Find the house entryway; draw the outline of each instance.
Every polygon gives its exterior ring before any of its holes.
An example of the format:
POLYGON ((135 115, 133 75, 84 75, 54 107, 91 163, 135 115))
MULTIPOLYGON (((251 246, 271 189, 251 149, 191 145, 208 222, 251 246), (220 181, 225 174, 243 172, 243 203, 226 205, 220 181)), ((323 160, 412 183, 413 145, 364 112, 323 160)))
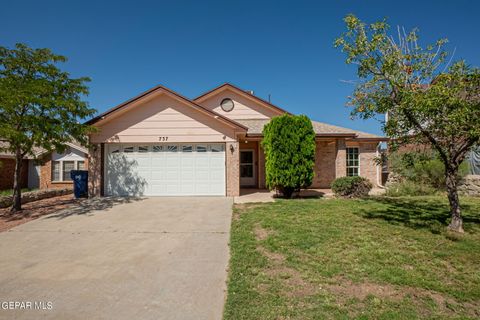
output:
POLYGON ((256 154, 254 149, 244 149, 240 151, 240 187, 256 187, 256 154))

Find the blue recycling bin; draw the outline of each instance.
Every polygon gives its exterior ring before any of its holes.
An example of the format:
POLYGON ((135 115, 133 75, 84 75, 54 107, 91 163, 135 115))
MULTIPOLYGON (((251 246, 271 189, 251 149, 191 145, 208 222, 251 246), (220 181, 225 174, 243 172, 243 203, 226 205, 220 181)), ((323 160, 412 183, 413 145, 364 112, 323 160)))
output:
POLYGON ((73 179, 74 190, 74 194, 75 198, 88 197, 88 171, 84 170, 73 170, 70 173, 72 181, 73 179))

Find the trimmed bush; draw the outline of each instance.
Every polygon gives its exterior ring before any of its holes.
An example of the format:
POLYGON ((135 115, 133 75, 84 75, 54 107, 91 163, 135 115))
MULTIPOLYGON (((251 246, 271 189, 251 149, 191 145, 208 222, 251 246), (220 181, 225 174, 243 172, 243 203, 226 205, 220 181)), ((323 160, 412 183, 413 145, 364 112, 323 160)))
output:
POLYGON ((266 185, 270 190, 277 189, 287 198, 291 198, 293 192, 310 186, 313 180, 314 175, 315 153, 315 134, 310 119, 304 115, 294 116, 286 114, 278 117, 275 117, 264 127, 263 132, 264 138, 262 143, 265 153, 266 185))
POLYGON ((353 198, 356 197, 363 197, 367 196, 369 192, 372 188, 372 185, 370 181, 363 177, 357 176, 352 177, 343 177, 335 179, 331 185, 332 190, 337 196, 353 198))

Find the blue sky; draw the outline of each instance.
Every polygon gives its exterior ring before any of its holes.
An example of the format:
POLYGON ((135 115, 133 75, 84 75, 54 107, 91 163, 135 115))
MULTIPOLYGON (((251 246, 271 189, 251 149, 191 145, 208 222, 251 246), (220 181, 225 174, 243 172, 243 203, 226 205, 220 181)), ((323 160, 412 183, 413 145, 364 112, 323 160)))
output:
POLYGON ((353 88, 340 80, 355 80, 355 67, 345 65, 342 53, 332 47, 333 40, 344 30, 342 18, 350 12, 369 22, 388 16, 391 26, 401 25, 407 28, 419 27, 421 39, 429 43, 440 37, 447 37, 452 47, 456 47, 456 58, 463 58, 473 65, 480 66, 480 40, 478 42, 480 1, 328 1, 63 1, 37 1, 9 1, 3 3, 0 24, 0 45, 12 47, 16 42, 23 42, 33 47, 48 47, 70 59, 64 67, 74 76, 91 76, 89 103, 99 111, 103 111, 124 101, 157 84, 162 84, 188 97, 192 98, 224 82, 230 82, 265 98, 271 93, 272 102, 294 113, 303 113, 316 120, 374 133, 380 133, 380 124, 375 121, 350 120, 345 103, 353 88))

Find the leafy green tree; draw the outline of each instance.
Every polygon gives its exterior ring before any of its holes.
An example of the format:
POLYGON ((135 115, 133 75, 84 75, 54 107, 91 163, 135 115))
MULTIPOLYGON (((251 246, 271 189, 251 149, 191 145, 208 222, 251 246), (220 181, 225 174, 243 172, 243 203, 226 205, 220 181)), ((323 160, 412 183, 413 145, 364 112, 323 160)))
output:
POLYGON ((437 151, 444 166, 446 185, 452 216, 449 229, 463 233, 463 225, 457 189, 457 178, 460 165, 471 148, 480 138, 480 128, 478 120, 480 116, 480 73, 478 69, 470 67, 463 61, 452 63, 447 59, 448 54, 444 47, 447 41, 443 39, 424 48, 418 44, 417 29, 407 33, 399 27, 395 36, 391 35, 386 20, 367 25, 354 15, 349 15, 344 18, 347 31, 335 40, 335 46, 341 48, 347 55, 346 64, 357 64, 358 82, 349 103, 353 108, 352 115, 367 119, 383 114, 389 115, 384 124, 385 133, 391 137, 396 147, 406 144, 427 144, 437 151))
POLYGON ((14 200, 12 211, 21 211, 21 178, 22 160, 28 155, 34 156, 34 148, 39 147, 50 151, 55 149, 61 152, 65 149, 65 143, 70 142, 74 139, 86 145, 87 141, 86 135, 92 128, 78 122, 96 113, 82 98, 88 94, 87 78, 71 78, 69 73, 62 71, 57 67, 58 63, 67 61, 64 56, 54 54, 50 49, 33 49, 23 44, 17 44, 14 49, 0 47, 0 138, 8 143, 6 150, 14 153, 16 161, 14 179, 14 200))
POLYGON ((308 187, 312 183, 314 175, 315 153, 315 134, 310 119, 304 115, 294 116, 286 114, 278 117, 275 117, 264 127, 263 132, 264 137, 262 143, 265 153, 266 183, 270 189, 278 189, 287 198, 291 198, 294 191, 308 187))

